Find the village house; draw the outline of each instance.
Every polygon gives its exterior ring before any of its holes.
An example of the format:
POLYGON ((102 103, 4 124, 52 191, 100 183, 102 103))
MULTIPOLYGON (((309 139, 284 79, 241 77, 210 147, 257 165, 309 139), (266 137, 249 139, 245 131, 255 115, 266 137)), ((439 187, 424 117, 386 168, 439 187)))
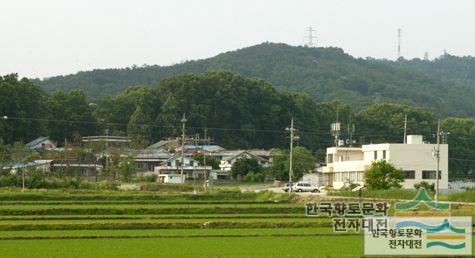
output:
POLYGON ((14 162, 7 165, 2 168, 4 170, 9 170, 11 174, 15 174, 19 173, 20 170, 24 170, 28 171, 32 169, 35 169, 40 171, 44 173, 48 173, 50 170, 51 160, 48 160, 40 159, 38 160, 34 160, 29 162, 23 163, 14 162))
POLYGON ((171 158, 172 154, 167 151, 163 149, 152 149, 148 148, 146 149, 140 150, 136 156, 134 157, 135 163, 136 161, 138 172, 136 173, 154 173, 154 168, 161 165, 163 162, 171 158))
POLYGON ((258 163, 264 167, 270 167, 270 165, 269 161, 259 156, 255 155, 248 151, 237 151, 231 155, 222 157, 219 167, 220 167, 220 170, 227 171, 231 171, 231 169, 234 163, 238 160, 244 158, 248 159, 255 158, 258 162, 258 163))
MULTIPOLYGON (((363 145, 360 147, 335 147, 327 148, 326 159, 327 165, 319 168, 318 169, 320 185, 329 185, 336 189, 347 187, 351 184, 355 184, 364 185, 364 174, 371 166, 374 161, 385 160, 404 171, 406 177, 401 187, 409 189, 414 188, 414 184, 424 181, 431 183, 435 183, 436 179, 436 163, 433 154, 435 148, 435 144, 424 143, 421 135, 408 135, 406 143, 388 143, 363 145)), ((448 189, 448 144, 440 144, 440 171, 439 183, 440 189, 448 189)))
POLYGON ((213 168, 210 166, 202 166, 195 160, 189 157, 185 156, 183 158, 183 166, 181 165, 182 155, 175 155, 162 163, 161 165, 155 167, 155 172, 157 175, 157 182, 162 183, 181 183, 181 171, 182 167, 185 180, 190 178, 192 179, 203 180, 205 176, 205 173, 209 173, 213 168))
MULTIPOLYGON (((203 154, 218 153, 225 150, 224 148, 218 145, 185 145, 184 148, 184 152, 187 154, 194 154, 198 153, 203 154)), ((174 151, 179 152, 181 151, 181 147, 179 147, 174 151)))
POLYGON ((56 159, 51 161, 50 168, 50 173, 56 176, 62 177, 63 176, 69 176, 78 177, 97 180, 99 174, 103 167, 95 162, 77 160, 75 159, 56 159))
POLYGON ((162 140, 161 140, 149 146, 148 149, 164 149, 168 151, 172 151, 181 146, 181 140, 178 138, 168 138, 170 139, 162 140))
POLYGON ((32 141, 26 144, 25 147, 30 149, 33 150, 41 150, 41 149, 45 150, 49 150, 56 149, 56 144, 51 140, 50 140, 48 136, 44 137, 39 137, 32 141))

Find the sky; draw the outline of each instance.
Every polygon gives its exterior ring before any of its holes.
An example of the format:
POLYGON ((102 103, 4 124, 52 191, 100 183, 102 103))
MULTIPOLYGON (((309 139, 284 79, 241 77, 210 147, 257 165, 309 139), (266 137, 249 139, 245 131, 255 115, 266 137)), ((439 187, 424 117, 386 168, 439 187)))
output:
POLYGON ((475 1, 470 0, 232 0, 69 0, 2 0, 0 6, 0 74, 17 73, 22 77, 41 78, 74 73, 99 68, 119 68, 145 64, 170 65, 184 61, 211 57, 220 53, 258 44, 266 41, 300 45, 304 44, 305 28, 311 26, 316 30, 318 47, 335 46, 356 57, 367 57, 395 59, 397 55, 397 29, 402 28, 402 55, 406 58, 423 57, 427 50, 431 59, 440 56, 445 48, 449 54, 475 56, 475 1))

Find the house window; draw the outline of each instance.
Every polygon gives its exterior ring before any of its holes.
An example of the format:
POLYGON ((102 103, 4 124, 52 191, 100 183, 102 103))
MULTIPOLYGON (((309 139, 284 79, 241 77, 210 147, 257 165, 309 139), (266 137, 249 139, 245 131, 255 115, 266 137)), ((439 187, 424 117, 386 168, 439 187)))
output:
POLYGON ((348 180, 348 173, 346 172, 342 172, 342 179, 341 177, 342 182, 347 182, 348 180))
POLYGON ((328 154, 327 157, 327 163, 333 163, 333 154, 328 154))
POLYGON ((415 179, 415 171, 413 170, 407 170, 403 172, 405 173, 405 179, 415 179))
POLYGON ((374 151, 374 160, 377 160, 377 151, 374 151))
POLYGON ((436 171, 422 171, 422 179, 436 179, 436 171))
POLYGON ((357 172, 350 172, 350 181, 352 182, 356 181, 357 172))
POLYGON ((386 159, 386 150, 383 150, 383 154, 382 152, 383 156, 383 159, 386 159))
POLYGON ((363 181, 364 179, 364 172, 362 171, 358 171, 357 174, 357 180, 359 181, 363 181))
POLYGON ((167 162, 167 166, 171 166, 171 162, 167 162))
POLYGON ((190 166, 194 166, 194 161, 192 160, 189 162, 190 166))
POLYGON ((340 173, 335 173, 334 176, 334 181, 336 182, 340 182, 340 173))

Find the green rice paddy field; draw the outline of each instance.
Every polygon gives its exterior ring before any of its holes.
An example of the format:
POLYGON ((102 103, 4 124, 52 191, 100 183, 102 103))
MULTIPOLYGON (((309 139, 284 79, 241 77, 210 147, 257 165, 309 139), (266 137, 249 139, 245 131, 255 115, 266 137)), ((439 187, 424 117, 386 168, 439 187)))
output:
MULTIPOLYGON (((0 257, 329 257, 359 257, 363 255, 363 235, 354 232, 341 234, 334 234, 329 218, 306 217, 304 205, 294 199, 267 193, 261 194, 221 193, 219 199, 213 194, 190 195, 186 194, 161 195, 156 193, 113 193, 70 192, 66 194, 59 192, 1 192, 0 197, 0 257)), ((463 207, 464 213, 472 214, 474 210, 463 207)))

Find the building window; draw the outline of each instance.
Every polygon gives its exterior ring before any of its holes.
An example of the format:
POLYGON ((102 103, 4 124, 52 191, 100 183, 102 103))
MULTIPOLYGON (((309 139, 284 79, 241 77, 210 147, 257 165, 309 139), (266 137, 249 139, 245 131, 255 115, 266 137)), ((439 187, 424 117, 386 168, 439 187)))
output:
POLYGON ((386 159, 386 150, 383 150, 382 155, 383 153, 383 157, 381 158, 386 159))
POLYGON ((191 160, 189 163, 190 166, 194 166, 194 161, 191 160))
POLYGON ((342 179, 341 177, 342 182, 347 182, 348 180, 348 174, 349 173, 345 172, 340 173, 342 174, 342 179))
POLYGON ((334 181, 336 182, 340 182, 340 173, 335 173, 334 176, 334 181))
POLYGON ((405 179, 415 179, 415 171, 413 170, 407 170, 403 172, 405 173, 405 179))
POLYGON ((422 171, 422 179, 436 179, 436 171, 422 171))
POLYGON ((350 172, 350 182, 355 182, 356 180, 357 172, 350 172))
POLYGON ((362 171, 358 171, 357 174, 357 180, 359 181, 363 181, 364 179, 364 172, 362 171))
POLYGON ((377 160, 377 151, 374 151, 374 160, 377 160))
POLYGON ((333 154, 328 154, 327 157, 327 163, 330 163, 328 164, 333 163, 333 154))

